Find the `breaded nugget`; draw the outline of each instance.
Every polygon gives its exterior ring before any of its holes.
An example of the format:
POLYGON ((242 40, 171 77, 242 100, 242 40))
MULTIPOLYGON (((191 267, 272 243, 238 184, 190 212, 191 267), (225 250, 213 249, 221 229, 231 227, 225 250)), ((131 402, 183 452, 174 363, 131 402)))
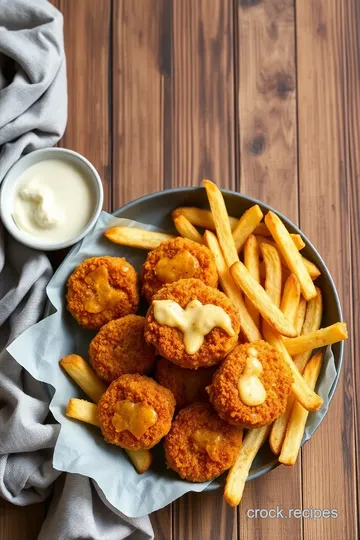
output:
POLYGON ((159 442, 169 431, 175 408, 175 399, 171 392, 149 377, 137 374, 126 374, 113 381, 98 403, 98 419, 104 438, 108 442, 130 450, 149 449, 159 442), (137 432, 136 437, 132 432, 137 432))
POLYGON ((291 391, 293 381, 291 371, 274 348, 264 341, 258 341, 237 346, 227 357, 215 374, 212 383, 207 389, 211 402, 222 419, 230 423, 249 428, 255 428, 260 427, 274 420, 285 411, 287 399, 291 391), (246 405, 240 398, 238 385, 240 377, 243 373, 247 360, 253 349, 257 350, 257 359, 261 362, 262 372, 258 376, 266 392, 266 397, 264 403, 257 405, 246 405))
POLYGON ((134 268, 124 258, 105 256, 103 257, 94 257, 86 260, 77 267, 68 279, 67 298, 67 308, 80 325, 89 329, 98 329, 111 320, 136 312, 139 304, 139 294, 138 277, 134 268))
POLYGON ((201 401, 208 401, 208 396, 204 388, 211 383, 212 377, 215 371, 216 367, 204 368, 200 368, 197 370, 182 368, 164 358, 160 358, 156 364, 155 379, 163 386, 169 389, 175 397, 177 410, 183 408, 193 403, 201 401))
POLYGON ((199 279, 205 284, 216 288, 218 284, 218 276, 214 257, 210 250, 205 246, 199 244, 188 239, 178 237, 161 243, 159 247, 149 253, 142 269, 142 293, 150 304, 152 298, 165 284, 174 282, 180 279, 193 278, 199 279))
POLYGON ((220 418, 210 404, 204 403, 196 403, 181 410, 176 417, 168 434, 165 439, 165 450, 167 466, 178 473, 181 478, 194 482, 202 482, 207 481, 219 475, 231 467, 238 455, 242 445, 242 428, 230 425, 220 418))
POLYGON ((142 374, 148 374, 154 366, 156 355, 156 351, 154 347, 146 343, 144 336, 145 318, 137 315, 128 315, 122 318, 111 321, 102 327, 90 344, 89 351, 89 359, 90 363, 100 378, 101 378, 109 384, 123 374, 137 373, 142 374))
POLYGON ((145 338, 147 342, 153 344, 161 356, 184 368, 196 369, 200 367, 209 367, 220 362, 237 343, 240 324, 238 313, 231 301, 223 293, 216 289, 205 285, 199 279, 184 279, 175 283, 164 286, 154 297, 153 301, 162 300, 171 300, 178 303, 184 310, 192 300, 197 300, 204 305, 209 304, 221 307, 229 317, 235 335, 231 336, 224 330, 216 326, 205 336, 204 341, 197 352, 193 354, 186 353, 183 332, 177 328, 159 324, 154 317, 154 307, 153 302, 146 315, 145 338))

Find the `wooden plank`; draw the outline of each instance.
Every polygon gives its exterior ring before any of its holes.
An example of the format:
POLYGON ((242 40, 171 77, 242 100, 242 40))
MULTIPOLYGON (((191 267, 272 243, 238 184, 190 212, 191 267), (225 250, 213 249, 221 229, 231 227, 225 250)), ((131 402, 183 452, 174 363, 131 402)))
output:
POLYGON ((173 26, 173 116, 172 120, 173 130, 172 161, 173 186, 198 185, 203 178, 209 178, 223 187, 235 188, 234 161, 234 70, 233 54, 234 40, 232 3, 219 0, 174 1, 173 26))
MULTIPOLYGON (((153 2, 146 0, 115 0, 113 6, 113 56, 112 79, 113 108, 112 112, 113 132, 113 209, 118 208, 125 203, 149 192, 161 190, 164 185, 164 163, 169 163, 169 155, 164 155, 169 139, 166 115, 169 103, 169 89, 168 85, 170 64, 169 52, 171 40, 168 15, 171 2, 164 0, 153 2)), ((151 515, 156 540, 170 540, 172 536, 172 514, 171 505, 166 508, 151 515)))
MULTIPOLYGON (((293 2, 289 0, 280 3, 275 0, 266 0, 259 2, 240 0, 238 4, 238 106, 239 152, 241 180, 241 192, 254 196, 272 205, 296 223, 298 219, 296 116, 295 28, 293 2)), ((293 469, 280 468, 248 484, 245 490, 239 516, 240 538, 248 540, 264 538, 271 540, 282 538, 301 539, 301 521, 294 519, 248 519, 247 514, 248 509, 282 507, 285 511, 290 508, 301 508, 301 469, 299 464, 293 469)))
MULTIPOLYGON (((360 199, 360 151, 359 147, 360 135, 360 36, 359 32, 360 22, 360 3, 356 0, 351 0, 346 5, 345 28, 345 40, 346 46, 345 57, 343 65, 346 71, 347 87, 346 103, 347 143, 346 167, 350 193, 350 215, 351 219, 350 226, 352 270, 353 280, 352 284, 353 288, 353 329, 351 333, 353 341, 354 387, 355 403, 355 456, 360 456, 360 364, 357 360, 360 356, 360 342, 358 332, 360 324, 360 311, 359 302, 355 300, 360 298, 360 283, 357 278, 360 261, 360 225, 359 221, 360 199)), ((360 530, 360 457, 356 460, 357 470, 357 485, 356 489, 357 499, 358 535, 360 530)))
POLYGON ((113 93, 113 164, 114 168, 113 185, 114 208, 147 193, 160 190, 163 186, 163 76, 161 72, 161 44, 163 13, 166 6, 164 1, 155 2, 124 0, 115 0, 114 7, 113 93))
MULTIPOLYGON (((349 170, 346 166, 346 161, 354 158, 348 155, 347 111, 347 77, 344 65, 355 46, 346 30, 346 24, 350 25, 350 10, 335 0, 321 0, 315 4, 310 0, 296 3, 298 86, 298 105, 300 200, 300 220, 302 228, 314 241, 334 277, 342 303, 345 321, 351 323, 352 286, 349 223, 349 170)), ((358 538, 356 502, 354 416, 354 370, 351 355, 351 341, 345 344, 343 372, 330 411, 323 424, 303 450, 303 508, 316 507, 322 509, 337 509, 339 518, 335 519, 304 520, 304 537, 334 540, 340 538, 358 538)))
MULTIPOLYGON (((232 2, 219 0, 199 0, 195 3, 191 0, 173 1, 173 38, 172 87, 172 147, 171 186, 200 185, 202 178, 210 178, 223 188, 235 189, 234 124, 234 61, 233 52, 234 42, 232 2)), ((186 495, 181 500, 174 503, 174 539, 212 539, 225 538, 231 540, 237 537, 236 511, 224 504, 222 490, 216 492, 186 495)))
POLYGON ((68 88, 68 122, 66 132, 60 145, 79 152, 89 159, 97 169, 103 181, 104 189, 104 208, 111 210, 111 144, 109 112, 109 69, 111 0, 105 0, 101 2, 94 0, 59 0, 61 10, 65 18, 64 33, 67 64, 68 88))
POLYGON ((45 503, 37 504, 24 507, 18 507, 0 499, 0 538, 3 540, 21 540, 26 538, 26 540, 36 540, 40 531, 45 515, 45 503))

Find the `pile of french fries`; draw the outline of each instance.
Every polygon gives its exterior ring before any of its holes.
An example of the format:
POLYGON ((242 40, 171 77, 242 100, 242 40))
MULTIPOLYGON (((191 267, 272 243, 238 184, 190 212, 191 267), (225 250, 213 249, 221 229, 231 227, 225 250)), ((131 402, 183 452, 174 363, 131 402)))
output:
MULTIPOLYGON (((214 256, 222 290, 238 309, 241 325, 241 338, 245 343, 264 339, 273 346, 290 369, 293 377, 292 393, 289 397, 285 413, 272 424, 248 431, 244 438, 242 450, 228 474, 224 496, 226 501, 233 506, 240 503, 244 487, 253 461, 262 444, 269 438, 270 447, 281 463, 294 466, 298 455, 309 411, 318 410, 322 405, 322 400, 314 391, 323 361, 323 351, 312 356, 313 350, 348 338, 346 324, 340 322, 320 330, 323 309, 321 290, 315 286, 314 281, 320 274, 320 270, 300 253, 306 245, 299 234, 290 234, 278 216, 270 210, 265 216, 258 205, 251 206, 239 219, 228 215, 222 194, 216 185, 208 180, 203 180, 211 210, 189 207, 176 208, 172 215, 176 229, 180 235, 207 246, 214 256), (197 227, 201 227, 205 231, 202 235, 197 227)), ((115 227, 106 231, 105 236, 114 243, 146 249, 155 249, 163 240, 168 240, 174 236, 135 228, 115 227)), ((86 385, 63 365, 94 402, 98 401, 99 384, 89 387, 89 372, 86 385)), ((68 415, 73 416, 73 408, 81 400, 71 400, 68 410, 68 415)), ((141 453, 127 452, 135 463, 141 453)), ((96 418, 89 408, 84 413, 90 420, 96 418)), ((142 463, 152 461, 142 453, 142 463)), ((94 411, 97 405, 90 404, 94 411)))

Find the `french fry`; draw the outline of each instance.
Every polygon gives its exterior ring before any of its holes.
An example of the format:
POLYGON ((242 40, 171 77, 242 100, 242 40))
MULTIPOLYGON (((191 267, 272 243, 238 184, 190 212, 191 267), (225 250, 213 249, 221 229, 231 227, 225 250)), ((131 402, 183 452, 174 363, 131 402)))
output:
POLYGON ((280 308, 283 313, 287 319, 295 325, 298 307, 300 299, 300 286, 299 282, 297 278, 294 274, 290 274, 289 278, 286 280, 281 300, 281 304, 280 308))
MULTIPOLYGON (((244 245, 244 263, 247 268, 254 279, 260 284, 260 275, 259 252, 259 247, 255 237, 252 233, 247 239, 244 245)), ((260 317, 259 313, 255 307, 249 299, 245 296, 245 304, 249 312, 257 327, 259 328, 260 321, 260 317)))
POLYGON ((99 423, 97 417, 97 405, 81 399, 75 398, 71 398, 68 403, 66 414, 68 417, 99 427, 99 423))
MULTIPOLYGON (((304 303, 302 310, 299 314, 298 309, 300 297, 300 285, 295 275, 291 273, 285 284, 281 302, 281 310, 284 314, 294 325, 299 334, 302 327, 305 315, 306 302, 303 298, 304 303)), ((288 398, 286 408, 283 414, 276 418, 272 425, 269 440, 269 444, 274 454, 278 455, 281 450, 281 446, 284 438, 289 417, 290 416, 294 400, 292 393, 288 398)))
POLYGON ((229 267, 238 260, 238 255, 232 235, 228 216, 224 200, 221 192, 215 184, 208 180, 204 180, 203 183, 205 187, 215 225, 217 236, 228 267, 229 267))
POLYGON ((302 257, 303 262, 310 276, 313 281, 318 277, 322 274, 321 273, 317 266, 313 263, 304 257, 302 257))
MULTIPOLYGON (((317 331, 320 327, 321 323, 323 310, 322 301, 322 294, 320 289, 316 288, 317 292, 317 296, 313 299, 308 302, 307 306, 306 313, 303 326, 299 334, 304 335, 317 331)), ((293 357, 294 362, 301 374, 309 360, 312 351, 309 350, 293 357)))
POLYGON ((96 374, 88 363, 80 356, 76 354, 71 354, 64 357, 60 360, 60 364, 74 381, 84 392, 91 400, 97 403, 100 398, 105 391, 107 386, 96 374))
POLYGON ((276 418, 272 425, 270 434, 269 439, 269 444, 272 451, 275 455, 279 455, 281 451, 282 445, 284 440, 287 427, 295 399, 293 394, 290 394, 287 401, 286 408, 283 414, 276 418))
POLYGON ((158 247, 160 243, 175 238, 173 235, 151 231, 143 229, 119 226, 108 229, 104 234, 104 236, 111 241, 118 244, 143 249, 148 250, 152 250, 158 247))
POLYGON ((305 265, 301 256, 284 224, 274 212, 269 211, 265 217, 265 222, 273 237, 290 270, 296 275, 299 281, 303 296, 307 301, 316 296, 316 290, 311 277, 305 265))
MULTIPOLYGON (((81 399, 71 398, 68 403, 66 414, 68 417, 99 427, 99 423, 97 417, 97 405, 81 399)), ((142 449, 135 451, 125 449, 125 450, 138 473, 143 473, 150 467, 152 460, 152 455, 149 450, 142 449)))
POLYGON ((267 227, 265 223, 261 222, 262 223, 259 223, 255 229, 253 234, 256 235, 267 237, 271 236, 271 234, 267 227))
POLYGON ((347 326, 346 323, 340 322, 318 330, 305 335, 297 336, 299 337, 284 340, 285 347, 291 356, 294 356, 302 353, 306 351, 329 345, 344 340, 348 338, 347 326))
POLYGON ((298 335, 300 335, 301 334, 305 318, 305 315, 307 307, 307 303, 305 299, 301 296, 300 297, 300 298, 297 309, 294 325, 298 335))
MULTIPOLYGON (((195 226, 201 227, 205 229, 215 231, 215 224, 212 215, 211 211, 194 207, 179 207, 172 212, 172 218, 174 219, 180 215, 186 217, 191 224, 195 226)), ((229 216, 229 221, 232 231, 236 226, 239 220, 237 218, 229 216)))
POLYGON ((290 369, 293 377, 292 391, 296 397, 297 400, 308 410, 316 410, 320 408, 323 402, 322 398, 315 393, 307 384, 299 372, 287 350, 280 334, 273 330, 264 320, 263 327, 263 334, 265 339, 277 350, 279 354, 290 369))
POLYGON ((276 248, 268 244, 260 243, 260 250, 262 254, 265 266, 266 275, 265 276, 265 290, 273 302, 278 308, 280 307, 282 284, 282 274, 280 257, 276 248))
POLYGON ((152 461, 152 455, 150 451, 146 449, 142 449, 135 451, 131 451, 125 449, 125 450, 138 473, 141 474, 147 471, 151 465, 152 461))
POLYGON ((235 282, 251 301, 265 320, 279 332, 283 335, 288 336, 293 336, 297 335, 294 327, 284 316, 278 307, 274 303, 264 289, 251 275, 243 263, 239 261, 230 267, 230 272, 235 282))
MULTIPOLYGON (((290 234, 291 237, 294 243, 298 250, 300 250, 304 248, 306 244, 305 243, 302 238, 299 234, 290 234)), ((257 240, 259 244, 261 243, 265 243, 274 247, 277 247, 276 242, 275 242, 269 237, 268 236, 256 235, 257 240)), ((282 258, 282 262, 283 260, 285 263, 285 259, 282 258)))
POLYGON ((263 213, 258 205, 254 205, 246 211, 245 211, 232 233, 236 249, 238 253, 242 248, 249 235, 252 234, 258 224, 259 224, 263 217, 263 213))
POLYGON ((197 243, 202 244, 202 236, 186 217, 182 215, 178 215, 180 216, 174 217, 174 224, 177 230, 182 237, 189 239, 197 243))
POLYGON ((241 326, 241 331, 250 342, 260 340, 262 339, 261 335, 246 307, 242 298, 241 293, 235 283, 226 264, 220 245, 216 236, 211 231, 205 231, 204 236, 204 243, 212 252, 214 256, 217 269, 221 286, 224 292, 238 310, 241 326))
MULTIPOLYGON (((308 415, 308 411, 302 407, 302 406, 299 402, 295 401, 288 424, 285 437, 279 458, 280 462, 286 465, 294 465, 296 461, 303 436, 308 415)), ((310 388, 314 389, 320 372, 323 360, 323 353, 320 352, 313 356, 306 366, 304 372, 304 378, 310 388)))
POLYGON ((241 501, 246 480, 248 476, 253 461, 268 435, 270 427, 268 424, 260 428, 249 430, 243 440, 243 444, 239 454, 235 462, 230 469, 226 481, 224 496, 225 501, 231 506, 237 506, 241 501))
MULTIPOLYGON (((304 257, 302 257, 303 262, 305 266, 308 271, 310 276, 313 281, 322 274, 315 264, 310 261, 304 257)), ((270 240, 266 237, 260 236, 256 236, 258 243, 266 243, 270 245, 276 246, 276 243, 272 240, 270 240)), ((281 262, 284 268, 286 268, 290 276, 291 271, 289 269, 286 261, 282 254, 279 252, 281 262)), ((293 243, 298 244, 298 241, 293 243)), ((300 237, 299 235, 293 235, 300 237)))

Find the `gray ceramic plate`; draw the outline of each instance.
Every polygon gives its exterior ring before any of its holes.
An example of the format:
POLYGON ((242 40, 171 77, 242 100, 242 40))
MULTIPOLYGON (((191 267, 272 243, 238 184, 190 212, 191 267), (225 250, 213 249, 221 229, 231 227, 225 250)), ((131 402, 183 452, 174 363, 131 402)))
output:
MULTIPOLYGON (((125 205, 113 214, 117 217, 126 218, 159 227, 168 232, 175 232, 170 213, 178 206, 194 206, 208 208, 207 199, 204 188, 195 187, 193 188, 182 188, 163 191, 145 196, 125 205)), ((255 204, 259 204, 263 211, 274 210, 286 224, 289 231, 293 233, 300 233, 307 245, 302 252, 306 257, 317 265, 321 271, 321 275, 317 281, 323 292, 324 305, 322 326, 326 326, 342 320, 342 315, 338 295, 332 278, 322 258, 308 239, 302 234, 300 230, 285 217, 269 206, 255 199, 226 190, 222 190, 229 214, 239 218, 248 208, 255 204)), ((256 458, 251 469, 249 480, 267 473, 279 464, 266 443, 261 449, 256 458)), ((329 395, 329 400, 331 400, 338 382, 343 358, 343 341, 332 346, 337 374, 336 378, 329 395)), ((216 489, 219 485, 220 480, 215 480, 207 489, 216 489)))

